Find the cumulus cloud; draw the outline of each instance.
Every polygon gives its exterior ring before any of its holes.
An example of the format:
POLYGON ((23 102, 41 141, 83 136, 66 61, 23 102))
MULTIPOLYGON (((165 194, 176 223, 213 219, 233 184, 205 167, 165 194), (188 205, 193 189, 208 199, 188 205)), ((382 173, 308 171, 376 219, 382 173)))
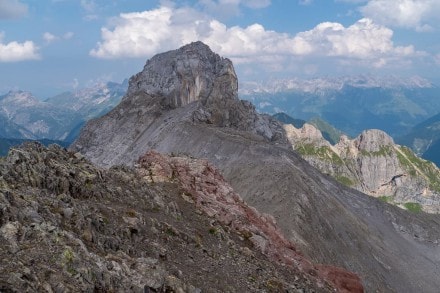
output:
POLYGON ((162 7, 144 12, 121 14, 110 28, 102 27, 102 42, 98 43, 96 48, 90 51, 91 56, 102 58, 147 57, 159 52, 175 48, 187 43, 198 40, 205 42, 215 51, 230 58, 237 63, 250 63, 255 62, 274 63, 281 63, 286 58, 311 56, 365 60, 379 67, 386 65, 390 59, 409 57, 417 53, 412 46, 401 47, 395 46, 392 41, 393 31, 383 26, 378 25, 369 19, 363 19, 348 27, 338 23, 325 22, 308 31, 298 33, 294 36, 265 29, 261 24, 255 24, 245 27, 234 26, 228 27, 220 21, 210 18, 191 8, 176 8, 162 7))
POLYGON ((325 22, 318 25, 313 29, 305 32, 299 33, 296 37, 313 48, 311 53, 320 54, 324 54, 328 56, 343 56, 362 59, 370 59, 379 57, 392 55, 397 56, 407 56, 415 53, 413 46, 401 47, 395 47, 392 41, 393 31, 383 26, 375 24, 372 20, 365 18, 346 28, 339 23, 325 22))
POLYGON ((40 58, 38 52, 38 47, 31 41, 26 41, 22 43, 19 43, 15 41, 7 43, 8 44, 3 43, 4 33, 0 31, 0 62, 15 62, 29 60, 35 60, 40 58))
POLYGON ((20 0, 0 0, 0 19, 10 19, 19 18, 27 14, 28 10, 28 6, 25 4, 20 2, 20 0))
POLYGON ((370 18, 379 23, 393 27, 400 27, 414 29, 418 31, 424 31, 431 30, 433 26, 435 26, 438 20, 440 20, 440 0, 370 0, 367 4, 361 7, 360 10, 364 16, 370 18))

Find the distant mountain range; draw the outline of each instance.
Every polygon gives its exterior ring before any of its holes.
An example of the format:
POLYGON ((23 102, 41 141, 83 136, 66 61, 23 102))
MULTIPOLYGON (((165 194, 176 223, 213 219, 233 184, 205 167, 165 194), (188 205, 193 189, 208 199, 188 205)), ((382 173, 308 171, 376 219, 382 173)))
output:
POLYGON ((125 81, 121 84, 111 82, 98 84, 92 87, 72 92, 66 92, 43 101, 35 97, 32 93, 23 91, 12 91, 0 97, 0 120, 3 126, 0 132, 0 137, 6 138, 23 139, 38 139, 69 140, 74 139, 75 135, 70 132, 77 131, 78 128, 90 119, 104 114, 117 105, 126 91, 129 81, 125 81))
MULTIPOLYGON (((1 138, 0 136, 0 156, 6 156, 8 152, 8 151, 11 147, 20 145, 27 141, 30 141, 27 139, 15 139, 1 138)), ((42 144, 46 146, 53 144, 57 144, 63 147, 68 147, 69 143, 62 141, 50 140, 46 139, 43 139, 39 140, 35 140, 42 144)))
POLYGON ((307 80, 296 79, 282 80, 276 80, 265 83, 243 83, 240 87, 239 97, 255 103, 258 111, 271 114, 283 112, 298 119, 308 120, 317 116, 328 122, 353 138, 366 129, 381 129, 394 137, 405 134, 415 125, 436 114, 440 111, 440 88, 425 79, 418 77, 407 78, 387 77, 376 78, 369 76, 352 76, 337 78, 322 78, 307 80))
POLYGON ((399 137, 396 140, 398 143, 406 145, 412 148, 416 153, 424 158, 433 162, 440 166, 440 113, 433 116, 428 119, 417 125, 407 134, 405 136, 399 137))

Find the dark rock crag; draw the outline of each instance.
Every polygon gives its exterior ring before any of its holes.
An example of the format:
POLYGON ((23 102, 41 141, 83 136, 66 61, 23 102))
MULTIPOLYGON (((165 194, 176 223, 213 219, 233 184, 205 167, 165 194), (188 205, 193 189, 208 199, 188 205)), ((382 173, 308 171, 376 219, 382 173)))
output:
POLYGON ((194 43, 176 50, 158 55, 150 59, 142 72, 131 79, 128 93, 115 109, 101 118, 89 122, 71 148, 101 166, 108 167, 119 164, 133 166, 141 156, 150 150, 171 154, 183 154, 198 158, 206 158, 214 166, 219 169, 236 192, 251 206, 274 217, 287 240, 292 241, 299 251, 316 263, 340 266, 359 275, 366 291, 417 292, 436 292, 440 284, 440 267, 440 218, 436 215, 412 214, 344 186, 313 168, 292 150, 280 125, 267 117, 258 115, 250 104, 238 100, 236 93, 236 77, 230 62, 217 56, 201 43, 194 43), (202 77, 197 78, 199 73, 209 77, 210 83, 202 77), (166 68, 171 68, 166 76, 160 74, 166 68), (202 72, 197 68, 204 68, 209 72, 202 72))

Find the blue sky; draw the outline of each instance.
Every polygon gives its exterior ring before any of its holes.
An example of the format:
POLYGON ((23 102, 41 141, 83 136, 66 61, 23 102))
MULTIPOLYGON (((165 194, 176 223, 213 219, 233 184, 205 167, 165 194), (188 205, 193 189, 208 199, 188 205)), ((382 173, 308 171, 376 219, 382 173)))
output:
POLYGON ((63 91, 87 86, 103 81, 121 81, 141 70, 146 60, 157 53, 176 48, 192 41, 200 40, 205 42, 216 52, 233 60, 240 80, 253 80, 262 81, 275 78, 334 76, 360 74, 409 76, 416 75, 438 82, 440 78, 440 0, 188 0, 184 1, 108 0, 0 0, 0 94, 12 89, 28 90, 42 99, 63 91))

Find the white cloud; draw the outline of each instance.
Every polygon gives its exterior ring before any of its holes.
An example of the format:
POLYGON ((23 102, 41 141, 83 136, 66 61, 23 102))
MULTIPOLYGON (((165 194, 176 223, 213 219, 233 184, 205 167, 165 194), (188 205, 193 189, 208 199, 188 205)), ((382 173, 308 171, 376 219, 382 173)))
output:
POLYGON ((20 0, 0 0, 0 19, 10 19, 19 18, 27 14, 28 10, 28 6, 25 4, 20 2, 20 0))
POLYGON ((40 58, 38 52, 38 47, 31 41, 26 41, 22 43, 19 43, 15 41, 7 43, 8 44, 3 43, 4 33, 0 31, 0 62, 15 62, 29 60, 35 60, 40 58))
POLYGON ((313 0, 300 0, 299 3, 301 5, 308 5, 312 4, 313 0))
POLYGON ((393 27, 400 27, 414 29, 418 31, 424 31, 431 30, 434 25, 435 27, 440 17, 440 0, 370 0, 366 5, 360 8, 361 11, 364 16, 372 19, 376 22, 393 27))
POLYGON ((320 55, 357 58, 362 59, 371 59, 389 56, 407 56, 415 53, 413 46, 401 47, 395 47, 392 41, 393 31, 383 26, 375 24, 372 20, 365 18, 346 28, 342 25, 338 23, 325 22, 318 25, 313 29, 308 31, 297 34, 296 38, 309 45, 313 50, 309 53, 320 55))
POLYGON ((122 14, 114 22, 111 28, 102 27, 102 42, 98 43, 96 48, 90 51, 91 56, 102 58, 149 57, 156 53, 176 48, 190 42, 199 40, 205 42, 215 51, 222 55, 230 58, 236 63, 259 63, 272 64, 275 69, 287 58, 294 58, 311 56, 316 57, 368 60, 367 64, 375 66, 385 66, 389 60, 408 57, 418 54, 412 46, 400 47, 394 46, 392 41, 393 31, 383 26, 378 25, 369 19, 363 19, 348 27, 335 23, 325 22, 308 31, 299 33, 294 36, 265 29, 262 25, 254 24, 244 28, 238 26, 228 27, 220 21, 210 18, 191 8, 183 8, 161 7, 156 9, 137 13, 122 14))
POLYGON ((45 32, 43 35, 43 39, 48 43, 50 43, 57 39, 58 38, 54 35, 48 32, 45 32))
POLYGON ((49 32, 45 32, 43 35, 43 40, 48 44, 58 40, 67 40, 71 39, 74 35, 74 33, 72 32, 68 32, 64 34, 61 36, 57 36, 49 32))

